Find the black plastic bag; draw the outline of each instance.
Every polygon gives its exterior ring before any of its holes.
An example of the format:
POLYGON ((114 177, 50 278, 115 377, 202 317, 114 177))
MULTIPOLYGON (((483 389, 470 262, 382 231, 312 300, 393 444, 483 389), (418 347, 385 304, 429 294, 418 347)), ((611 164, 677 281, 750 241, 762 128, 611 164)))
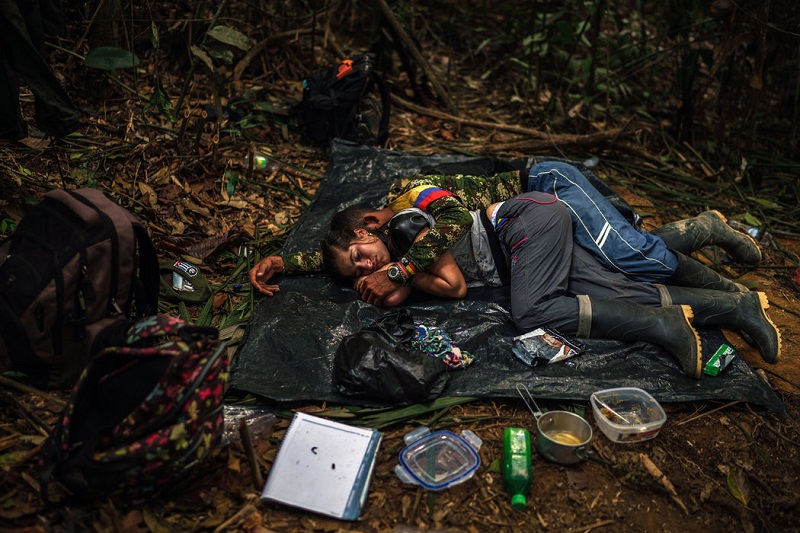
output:
POLYGON ((406 308, 389 313, 373 324, 352 335, 343 338, 334 356, 334 383, 339 393, 351 396, 360 396, 397 403, 414 403, 434 399, 440 395, 449 379, 448 368, 444 361, 412 347, 416 327, 410 313, 406 308))

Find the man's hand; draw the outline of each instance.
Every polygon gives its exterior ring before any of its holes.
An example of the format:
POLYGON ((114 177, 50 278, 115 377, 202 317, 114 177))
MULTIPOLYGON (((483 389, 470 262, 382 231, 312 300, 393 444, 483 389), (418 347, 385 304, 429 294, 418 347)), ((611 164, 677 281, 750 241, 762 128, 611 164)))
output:
POLYGON ((249 278, 252 286, 262 293, 268 296, 272 296, 280 290, 278 285, 266 283, 275 275, 284 271, 284 266, 283 259, 279 256, 267 256, 260 261, 249 271, 249 278))
POLYGON ((355 289, 359 292, 363 301, 375 305, 381 305, 385 297, 397 290, 400 286, 388 279, 387 270, 380 270, 366 276, 359 278, 355 285, 355 289))

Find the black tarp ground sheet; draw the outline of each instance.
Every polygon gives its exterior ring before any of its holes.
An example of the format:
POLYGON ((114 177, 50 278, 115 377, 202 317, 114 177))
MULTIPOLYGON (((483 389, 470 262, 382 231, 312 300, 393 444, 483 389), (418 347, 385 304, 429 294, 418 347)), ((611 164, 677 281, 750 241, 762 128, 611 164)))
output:
MULTIPOLYGON (((580 339, 584 352, 566 361, 531 368, 512 354, 512 337, 519 335, 510 318, 506 288, 470 289, 466 300, 414 299, 406 305, 417 322, 438 327, 448 333, 456 344, 475 356, 475 362, 464 369, 451 371, 441 396, 474 397, 518 397, 517 384, 524 384, 536 399, 587 401, 596 390, 628 386, 641 387, 662 402, 714 400, 746 401, 787 416, 785 405, 743 359, 737 357, 717 376, 704 375, 699 381, 685 376, 671 356, 649 343, 580 339)), ((363 303, 355 290, 334 284, 323 276, 276 277, 281 289, 277 296, 260 298, 251 316, 245 336, 235 356, 232 368, 232 389, 281 402, 326 401, 347 405, 374 404, 339 394, 333 384, 332 367, 339 342, 392 311, 363 303)), ((315 249, 326 230, 331 216, 337 211, 355 203, 380 206, 392 181, 433 165, 469 159, 458 155, 417 155, 355 145, 335 139, 326 173, 310 206, 302 215, 284 247, 284 253, 315 249)), ((704 351, 715 350, 722 338, 720 330, 703 331, 704 351)))

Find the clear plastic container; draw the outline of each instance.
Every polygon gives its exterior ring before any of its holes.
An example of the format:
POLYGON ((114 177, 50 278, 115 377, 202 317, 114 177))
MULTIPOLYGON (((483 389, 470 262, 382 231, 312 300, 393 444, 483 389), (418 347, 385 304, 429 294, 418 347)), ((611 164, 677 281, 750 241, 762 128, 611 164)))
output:
POLYGON ((420 485, 429 490, 441 490, 466 481, 472 477, 480 464, 480 459, 477 453, 483 442, 474 432, 467 430, 463 431, 461 436, 446 430, 432 432, 425 426, 411 432, 404 437, 407 445, 399 454, 399 463, 395 469, 395 473, 402 481, 420 485))
POLYGON ((666 415, 660 404, 649 394, 641 389, 633 387, 624 387, 604 390, 593 393, 590 398, 595 419, 599 428, 611 441, 628 443, 645 441, 657 436, 666 420, 666 415))

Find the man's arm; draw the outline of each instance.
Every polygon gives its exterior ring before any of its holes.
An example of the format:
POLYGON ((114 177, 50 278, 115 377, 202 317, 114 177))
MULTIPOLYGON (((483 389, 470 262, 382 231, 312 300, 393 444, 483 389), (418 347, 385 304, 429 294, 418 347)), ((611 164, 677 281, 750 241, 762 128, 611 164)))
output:
POLYGON ((280 290, 277 284, 268 283, 272 277, 278 274, 284 274, 293 275, 320 272, 322 268, 322 261, 320 251, 302 252, 280 256, 267 256, 260 261, 249 271, 249 278, 252 286, 265 295, 272 296, 280 290))

